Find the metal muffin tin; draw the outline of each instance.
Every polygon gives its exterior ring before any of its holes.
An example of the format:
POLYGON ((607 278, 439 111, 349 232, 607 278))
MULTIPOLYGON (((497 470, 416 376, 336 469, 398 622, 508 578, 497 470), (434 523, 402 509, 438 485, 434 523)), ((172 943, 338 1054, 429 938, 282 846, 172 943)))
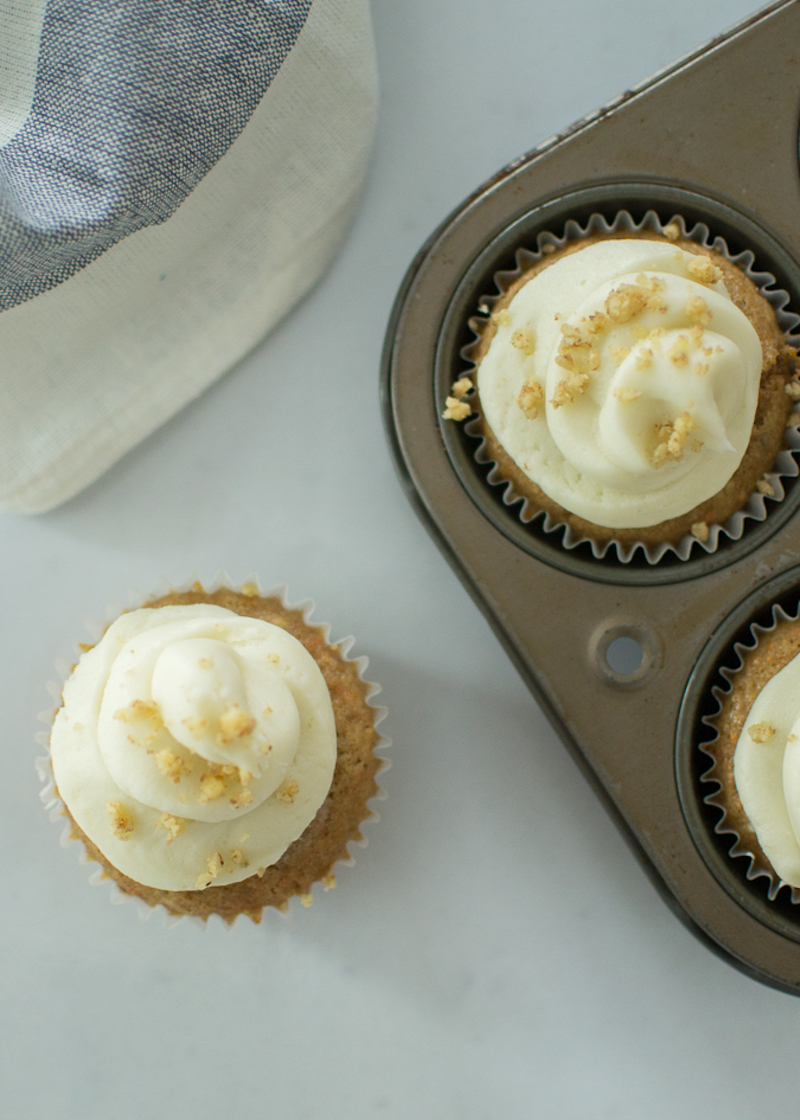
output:
POLYGON ((723 236, 733 252, 751 248, 759 270, 770 272, 800 311, 800 172, 798 168, 798 123, 800 119, 800 0, 781 0, 508 167, 479 189, 433 234, 410 267, 393 310, 385 344, 382 379, 385 421, 399 473, 412 504, 497 634, 516 666, 665 899, 698 936, 740 969, 778 988, 800 994, 800 907, 768 900, 762 884, 745 879, 746 861, 730 859, 714 828, 717 812, 705 805, 701 776, 709 762, 696 745, 710 734, 701 722, 720 661, 770 603, 800 597, 800 484, 785 478, 786 496, 761 523, 750 523, 740 540, 724 542, 716 552, 653 565, 596 559, 580 548, 569 551, 523 524, 481 477, 461 428, 439 420, 445 394, 463 364, 458 354, 471 337, 467 321, 498 270, 514 267, 514 253, 544 230, 560 233, 567 219, 627 209, 637 218, 652 208, 665 221, 677 212, 723 236), (605 659, 609 644, 618 636, 634 637, 643 654, 635 672, 619 672, 605 659))

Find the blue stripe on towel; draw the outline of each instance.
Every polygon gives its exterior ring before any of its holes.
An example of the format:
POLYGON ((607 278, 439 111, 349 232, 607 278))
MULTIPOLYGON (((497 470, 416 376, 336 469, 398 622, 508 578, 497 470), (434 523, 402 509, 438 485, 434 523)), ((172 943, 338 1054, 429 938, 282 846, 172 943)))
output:
POLYGON ((305 24, 312 0, 49 0, 43 26, 32 110, 23 127, 0 152, 0 310, 7 309, 62 282, 129 233, 167 219, 225 152, 246 124, 305 24))

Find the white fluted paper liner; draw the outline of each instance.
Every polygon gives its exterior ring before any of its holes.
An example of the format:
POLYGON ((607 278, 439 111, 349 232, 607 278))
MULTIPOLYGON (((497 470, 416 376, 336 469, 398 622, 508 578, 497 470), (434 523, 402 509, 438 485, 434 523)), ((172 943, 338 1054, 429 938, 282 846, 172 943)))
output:
MULTIPOLYGON (((149 920, 157 912, 161 913, 166 929, 185 922, 203 930, 211 923, 229 930, 241 915, 228 922, 216 913, 204 918, 193 915, 175 915, 162 905, 151 906, 143 900, 122 890, 87 854, 84 844, 72 835, 64 804, 57 793, 49 752, 50 729, 61 702, 63 687, 82 651, 80 644, 75 644, 72 660, 58 658, 54 666, 58 681, 49 681, 46 686, 54 704, 37 716, 49 729, 36 734, 36 741, 49 753, 36 759, 36 768, 43 785, 40 796, 52 822, 64 825, 60 837, 61 846, 76 849, 80 863, 93 868, 88 880, 90 885, 106 887, 111 905, 134 904, 141 920, 149 920)), ((257 574, 252 574, 236 582, 222 569, 209 581, 205 582, 196 574, 177 584, 162 577, 156 587, 147 594, 135 588, 128 592, 126 606, 114 601, 108 603, 103 621, 87 621, 85 625, 92 645, 99 641, 110 624, 126 611, 133 610, 172 592, 188 592, 199 583, 209 595, 222 588, 238 592, 249 584, 257 587, 257 595, 262 598, 278 598, 286 610, 302 610, 303 621, 319 629, 327 646, 338 649, 344 659, 357 666, 358 676, 367 686, 366 701, 373 710, 375 729, 386 717, 388 709, 372 702, 382 689, 380 685, 365 679, 369 659, 364 655, 352 658, 348 656, 356 640, 352 635, 331 642, 331 625, 310 621, 317 604, 311 598, 292 603, 288 597, 288 585, 284 583, 262 590, 257 574)), ((391 739, 380 733, 373 752, 378 760, 376 775, 387 771, 392 763, 383 755, 391 745, 391 739)), ((310 896, 292 896, 287 907, 264 906, 263 911, 273 911, 284 918, 299 906, 310 906, 310 896)), ((380 788, 367 804, 368 814, 358 826, 359 830, 380 820, 373 803, 386 799, 386 792, 380 788)), ((347 858, 339 859, 335 865, 351 866, 356 862, 351 847, 366 847, 368 841, 364 836, 348 843, 347 858)))
MULTIPOLYGON (((710 524, 708 540, 702 542, 689 533, 677 544, 666 543, 649 544, 639 541, 627 544, 613 538, 597 541, 578 533, 568 524, 537 508, 504 477, 487 449, 479 418, 474 417, 464 425, 465 434, 480 441, 473 457, 481 465, 492 465, 486 479, 490 486, 503 487, 502 500, 507 507, 519 505, 518 517, 525 525, 537 521, 547 535, 561 536, 561 546, 569 550, 588 543, 595 558, 604 559, 611 550, 622 563, 629 563, 640 548, 649 564, 656 564, 669 553, 685 561, 696 547, 710 554, 717 550, 721 536, 738 541, 745 531, 748 521, 761 522, 769 515, 768 503, 779 503, 786 497, 782 479, 799 475, 800 469, 793 453, 800 450, 800 434, 794 426, 786 429, 786 448, 779 451, 772 471, 764 477, 774 489, 774 497, 754 492, 744 507, 735 513, 723 524, 710 524)), ((566 222, 563 236, 545 230, 536 237, 536 249, 521 248, 516 254, 516 270, 498 272, 493 276, 498 292, 481 297, 478 302, 479 315, 469 320, 477 339, 462 349, 462 357, 471 364, 459 375, 474 378, 475 366, 472 356, 481 332, 487 324, 494 304, 520 275, 556 250, 595 234, 649 231, 663 235, 667 225, 677 225, 680 235, 720 254, 744 272, 774 309, 778 323, 789 344, 800 346, 800 316, 788 310, 790 299, 788 292, 777 287, 773 274, 754 270, 755 256, 749 249, 733 255, 722 236, 713 237, 707 225, 699 222, 688 228, 682 215, 674 215, 663 225, 655 211, 650 210, 636 223, 628 211, 621 210, 610 224, 602 214, 593 213, 584 226, 571 219, 566 222)), ((798 402, 792 413, 793 423, 800 426, 800 406, 798 402)))
POLYGON ((744 859, 749 862, 744 876, 749 882, 763 877, 767 882, 767 897, 772 902, 785 887, 793 904, 800 904, 800 889, 780 878, 761 851, 756 852, 745 842, 731 821, 727 805, 726 788, 717 771, 718 761, 713 749, 719 737, 715 722, 721 712, 725 698, 735 690, 737 677, 744 667, 747 656, 757 648, 762 635, 771 633, 783 622, 796 622, 800 614, 800 603, 795 615, 788 614, 780 604, 772 604, 772 623, 765 626, 755 622, 750 625, 750 641, 732 643, 730 660, 738 659, 738 664, 720 667, 719 674, 726 682, 727 688, 716 684, 711 687, 711 693, 718 705, 717 711, 703 716, 701 721, 713 733, 711 737, 698 744, 699 749, 713 762, 712 766, 699 777, 702 784, 714 784, 717 788, 703 798, 704 803, 717 809, 722 814, 714 829, 717 835, 734 837, 734 842, 727 854, 734 860, 744 859))

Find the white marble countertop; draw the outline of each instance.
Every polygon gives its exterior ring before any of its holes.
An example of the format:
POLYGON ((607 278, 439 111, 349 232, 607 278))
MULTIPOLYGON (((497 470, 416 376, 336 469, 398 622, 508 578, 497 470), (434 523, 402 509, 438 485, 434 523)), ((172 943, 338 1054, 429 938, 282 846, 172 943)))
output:
POLYGON ((744 1118, 797 1108, 800 1003, 740 975, 697 942, 661 901, 550 728, 485 622, 419 523, 400 489, 385 443, 378 403, 379 350, 394 294, 418 246, 455 205, 498 168, 754 10, 753 0, 557 0, 373 0, 383 111, 363 205, 343 251, 316 289, 249 358, 77 498, 55 512, 31 519, 0 515, 6 741, 0 803, 4 890, 0 937, 0 1110, 8 1120, 279 1118, 283 1120, 455 1120, 744 1118), (229 929, 141 920, 134 906, 112 906, 39 806, 33 740, 52 664, 129 587, 151 588, 160 577, 211 576, 221 566, 239 581, 255 569, 265 584, 287 581, 292 598, 313 597, 337 638, 354 632, 391 713, 383 729, 395 740, 381 819, 336 888, 306 909, 229 929))

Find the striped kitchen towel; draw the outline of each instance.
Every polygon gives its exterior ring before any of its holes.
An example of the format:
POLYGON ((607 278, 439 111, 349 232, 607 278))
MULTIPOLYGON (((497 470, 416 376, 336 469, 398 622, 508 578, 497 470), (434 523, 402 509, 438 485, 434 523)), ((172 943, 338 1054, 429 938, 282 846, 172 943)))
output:
POLYGON ((374 126, 377 99, 374 50, 367 0, 0 0, 0 507, 29 513, 49 509, 72 496, 245 354, 310 287, 331 258, 355 209, 374 126))

